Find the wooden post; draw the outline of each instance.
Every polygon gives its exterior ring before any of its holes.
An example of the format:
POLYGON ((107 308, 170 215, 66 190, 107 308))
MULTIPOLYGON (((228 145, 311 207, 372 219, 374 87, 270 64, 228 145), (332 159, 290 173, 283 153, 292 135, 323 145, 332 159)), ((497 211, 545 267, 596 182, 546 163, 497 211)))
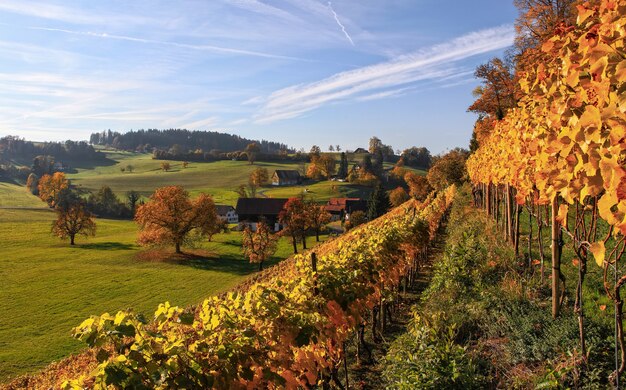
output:
POLYGON ((486 203, 486 207, 487 215, 491 215, 492 212, 491 207, 492 207, 491 202, 491 186, 492 185, 488 184, 486 186, 486 197, 485 195, 486 203))
POLYGON ((511 206, 510 187, 508 183, 505 186, 505 208, 506 218, 503 219, 506 225, 504 230, 505 236, 505 241, 510 241, 512 236, 511 231, 512 222, 511 217, 512 213, 511 206))
POLYGON ((312 270, 314 274, 313 276, 314 280, 314 294, 315 296, 319 295, 319 290, 317 286, 317 260, 315 252, 312 252, 311 254, 312 270))
POLYGON ((560 248, 559 243, 560 226, 556 219, 558 212, 558 200, 556 195, 552 202, 551 213, 551 238, 552 240, 551 245, 552 267, 552 315, 554 319, 559 315, 560 309, 560 259, 559 252, 560 248))

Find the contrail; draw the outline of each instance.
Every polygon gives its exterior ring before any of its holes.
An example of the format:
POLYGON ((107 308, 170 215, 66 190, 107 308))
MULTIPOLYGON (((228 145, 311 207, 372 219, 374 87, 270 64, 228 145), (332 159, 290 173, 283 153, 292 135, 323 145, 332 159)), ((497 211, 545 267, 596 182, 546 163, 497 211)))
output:
POLYGON ((350 42, 353 46, 355 46, 353 41, 349 34, 347 32, 344 26, 340 21, 337 14, 332 7, 332 5, 330 1, 328 2, 328 6, 331 11, 332 12, 337 23, 341 28, 343 32, 346 37, 350 42))

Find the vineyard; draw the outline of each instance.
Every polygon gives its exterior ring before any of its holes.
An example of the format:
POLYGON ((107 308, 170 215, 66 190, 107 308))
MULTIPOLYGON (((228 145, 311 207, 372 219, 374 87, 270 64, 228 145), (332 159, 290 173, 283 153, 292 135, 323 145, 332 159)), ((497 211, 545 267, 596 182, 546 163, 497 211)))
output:
POLYGON ((130 311, 91 317, 74 329, 74 336, 88 344, 91 348, 80 360, 56 371, 54 386, 66 388, 104 388, 108 386, 162 388, 180 387, 225 388, 265 388, 280 387, 293 388, 329 384, 342 387, 339 370, 346 357, 345 342, 350 337, 362 338, 368 320, 373 330, 384 329, 391 303, 402 288, 413 283, 417 271, 454 197, 455 188, 451 187, 422 203, 412 200, 381 217, 315 249, 312 253, 295 257, 259 275, 256 280, 221 296, 207 299, 197 307, 182 308, 170 306, 167 302, 158 306, 152 321, 130 311))
MULTIPOLYGON (((611 377, 614 384, 619 387, 619 379, 626 367, 626 345, 624 340, 622 287, 626 282, 626 275, 622 257, 626 249, 626 51, 624 39, 626 35, 626 4, 622 1, 601 1, 594 5, 587 3, 578 6, 577 25, 559 26, 555 34, 524 60, 534 64, 518 72, 520 95, 516 106, 510 109, 503 118, 490 118, 486 125, 492 129, 478 136, 479 147, 467 162, 468 173, 475 184, 474 201, 496 220, 506 238, 512 241, 518 255, 520 242, 520 215, 524 208, 529 218, 528 244, 533 243, 532 226, 536 224, 540 244, 542 227, 551 226, 551 254, 552 316, 558 318, 563 304, 565 278, 561 270, 561 260, 565 238, 571 241, 579 269, 574 308, 579 323, 579 349, 583 357, 587 356, 585 317, 595 313, 584 313, 583 290, 590 254, 602 271, 604 288, 615 309, 615 369, 611 377)), ((540 245, 539 256, 543 276, 544 248, 540 245)))

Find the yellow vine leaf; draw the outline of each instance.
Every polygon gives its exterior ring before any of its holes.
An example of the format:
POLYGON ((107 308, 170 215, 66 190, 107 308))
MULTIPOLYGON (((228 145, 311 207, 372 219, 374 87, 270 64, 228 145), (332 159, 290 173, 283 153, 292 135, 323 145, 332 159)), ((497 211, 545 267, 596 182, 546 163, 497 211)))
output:
POLYGON ((598 266, 603 267, 605 256, 606 249, 603 241, 598 241, 600 242, 595 242, 591 244, 589 249, 590 251, 593 255, 595 259, 598 266))

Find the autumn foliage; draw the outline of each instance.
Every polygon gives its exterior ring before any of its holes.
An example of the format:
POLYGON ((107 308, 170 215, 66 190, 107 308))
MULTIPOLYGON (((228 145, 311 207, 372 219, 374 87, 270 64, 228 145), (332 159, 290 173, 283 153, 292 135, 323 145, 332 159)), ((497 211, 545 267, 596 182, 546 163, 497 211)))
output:
POLYGON ((44 175, 39 179, 38 189, 39 197, 51 207, 55 207, 59 201, 59 197, 63 190, 69 189, 69 181, 62 172, 57 172, 52 175, 44 175))
POLYGON ((205 236, 212 231, 217 223, 217 217, 214 203, 210 195, 201 194, 195 200, 191 200, 188 192, 179 186, 168 186, 156 190, 148 202, 138 207, 135 216, 135 220, 140 226, 141 230, 138 242, 142 245, 174 245, 177 253, 181 252, 180 248, 188 237, 190 233, 194 232, 201 236, 205 236))
POLYGON ((260 222, 256 224, 256 231, 252 231, 250 227, 246 226, 243 232, 243 238, 242 242, 244 255, 250 262, 259 264, 259 271, 263 270, 263 265, 264 261, 271 257, 276 252, 277 246, 278 236, 272 234, 271 230, 267 224, 260 222))
POLYGON ((52 233, 62 239, 70 238, 70 244, 75 246, 75 238, 77 235, 90 236, 95 236, 96 225, 93 219, 93 215, 87 210, 82 202, 77 202, 66 207, 61 207, 56 210, 57 218, 53 223, 52 228, 52 233))

